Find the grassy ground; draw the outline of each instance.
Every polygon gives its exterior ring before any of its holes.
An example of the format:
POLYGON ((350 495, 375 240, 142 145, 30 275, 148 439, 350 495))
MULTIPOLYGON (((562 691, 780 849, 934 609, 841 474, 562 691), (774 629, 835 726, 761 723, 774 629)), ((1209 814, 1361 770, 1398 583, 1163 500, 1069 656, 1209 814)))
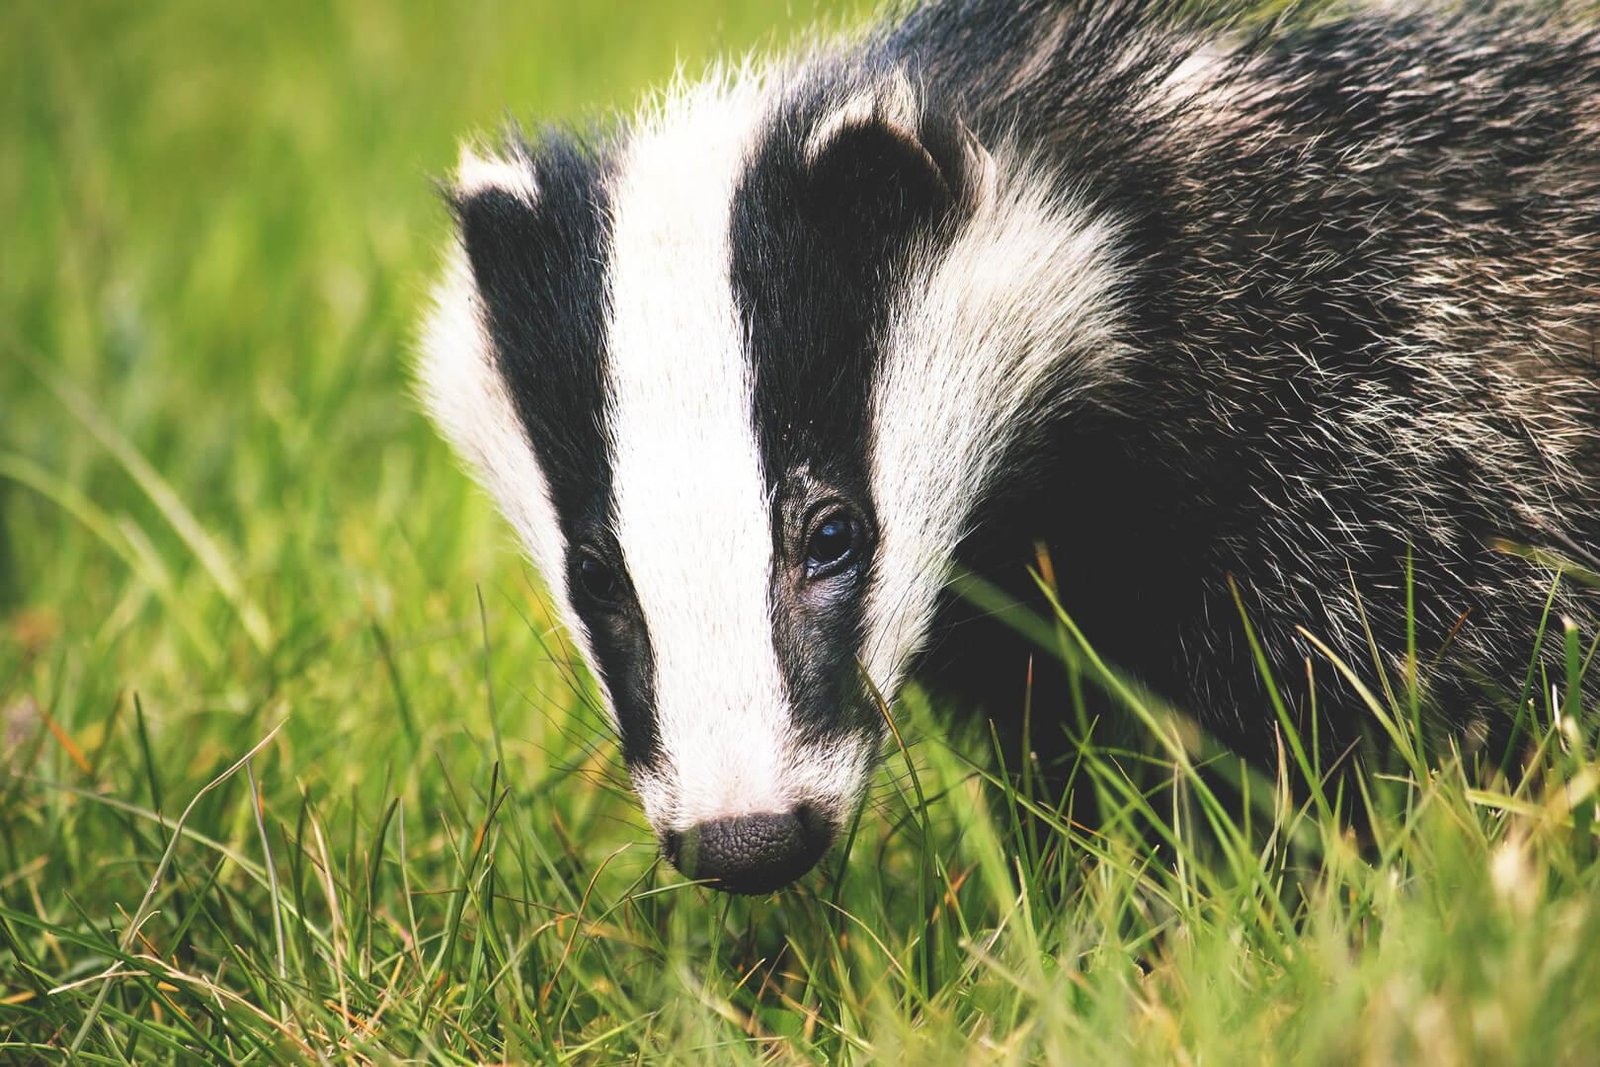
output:
MULTIPOLYGON (((1442 754, 1360 780, 1370 795, 1373 844, 1361 848, 1318 806, 1257 775, 1228 803, 1192 767, 1208 751, 1159 710, 1127 702, 1152 759, 1137 765, 1110 748, 1086 749, 1078 796, 1095 789, 1114 818, 1092 835, 1014 792, 988 788, 913 699, 902 712, 914 758, 895 755, 863 815, 844 876, 835 857, 799 891, 769 900, 726 900, 664 871, 585 696, 508 537, 407 402, 401 362, 445 219, 427 181, 450 165, 455 135, 517 114, 581 116, 722 49, 747 47, 817 15, 805 0, 778 14, 761 0, 436 5, 286 0, 272 6, 11 0, 0 14, 0 719, 0 1061, 723 1060, 1153 1062, 1593 1062, 1600 1044, 1600 890, 1593 819, 1600 764, 1563 681, 1537 686, 1538 753, 1507 777, 1476 785, 1442 754)), ((1304 781, 1290 748, 1282 781, 1304 781)))

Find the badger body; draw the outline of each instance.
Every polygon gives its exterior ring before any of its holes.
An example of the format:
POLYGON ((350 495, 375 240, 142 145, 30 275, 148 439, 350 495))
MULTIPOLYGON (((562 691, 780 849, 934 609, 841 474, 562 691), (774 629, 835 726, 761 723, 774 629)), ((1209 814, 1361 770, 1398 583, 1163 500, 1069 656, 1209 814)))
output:
MULTIPOLYGON (((1017 716, 1028 647, 950 592, 951 575, 973 573, 1025 600, 1039 593, 1028 570, 1046 547, 1063 605, 1102 656, 1249 754, 1269 752, 1275 718, 1245 633, 1241 604, 1287 697, 1308 711, 1301 626, 1351 663, 1396 663, 1414 639, 1429 705, 1444 725, 1504 744, 1515 696, 1545 614, 1593 628, 1594 594, 1552 577, 1550 559, 1594 568, 1600 533, 1600 42, 1591 23, 1552 7, 1305 15, 1267 26, 1159 0, 943 0, 914 7, 866 34, 682 83, 600 133, 549 132, 463 153, 451 193, 459 231, 426 333, 418 376, 429 411, 521 535, 603 694, 633 781, 666 854, 686 872, 738 891, 766 891, 809 870, 857 805, 885 728, 877 705, 915 676, 982 682, 977 698, 991 716, 1017 716)), ((1317 738, 1335 752, 1361 733, 1361 704, 1325 670, 1316 694, 1317 738)))

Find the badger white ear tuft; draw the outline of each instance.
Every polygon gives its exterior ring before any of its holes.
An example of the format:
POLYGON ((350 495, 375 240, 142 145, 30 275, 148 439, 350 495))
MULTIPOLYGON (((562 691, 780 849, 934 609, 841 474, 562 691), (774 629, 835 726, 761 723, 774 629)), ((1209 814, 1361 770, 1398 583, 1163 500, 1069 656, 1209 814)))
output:
POLYGON ((453 184, 456 197, 461 199, 470 198, 492 190, 507 193, 532 208, 538 193, 531 161, 519 150, 513 149, 509 155, 483 151, 469 141, 462 144, 453 184))
MULTIPOLYGON (((887 77, 842 101, 819 121, 805 144, 805 160, 808 166, 815 166, 841 138, 855 132, 874 129, 899 141, 909 149, 927 154, 921 143, 919 132, 921 110, 916 91, 903 71, 897 68, 887 77)), ((928 156, 928 164, 937 167, 932 158, 928 156)))

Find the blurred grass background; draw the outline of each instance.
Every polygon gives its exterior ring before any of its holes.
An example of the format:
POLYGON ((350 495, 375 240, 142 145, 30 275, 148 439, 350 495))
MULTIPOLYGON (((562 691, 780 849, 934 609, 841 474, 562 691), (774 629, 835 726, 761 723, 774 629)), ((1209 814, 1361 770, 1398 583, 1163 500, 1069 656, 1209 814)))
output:
MULTIPOLYGON (((0 626, 0 1061, 157 1062, 654 1060, 888 1062, 1592 1062, 1600 1043, 1600 878, 1596 878, 1594 730, 1544 709, 1540 747, 1515 777, 1484 786, 1445 759, 1373 779, 1372 839, 1364 845, 1277 780, 1242 805, 1218 805, 1148 710, 1157 788, 1132 784, 1144 755, 1086 747, 1083 768, 1110 819, 1091 834, 1024 793, 980 789, 970 766, 937 743, 918 747, 915 782, 897 755, 868 806, 843 880, 832 860, 800 890, 769 901, 726 900, 659 870, 653 845, 514 544, 409 402, 404 364, 447 219, 430 181, 451 167, 458 137, 515 118, 584 120, 711 56, 777 42, 814 21, 854 19, 867 4, 746 0, 276 4, 13 0, 0 7, 0 626)), ((901 711, 914 731, 928 723, 914 693, 901 711)))

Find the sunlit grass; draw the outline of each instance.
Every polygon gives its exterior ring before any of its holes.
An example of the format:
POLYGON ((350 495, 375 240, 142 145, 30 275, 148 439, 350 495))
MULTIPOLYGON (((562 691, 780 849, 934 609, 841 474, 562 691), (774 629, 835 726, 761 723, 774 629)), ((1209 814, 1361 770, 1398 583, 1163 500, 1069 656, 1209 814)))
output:
MULTIPOLYGON (((497 5, 123 5, 19 0, 0 9, 0 214, 9 226, 0 262, 0 1060, 85 1062, 800 1060, 871 1062, 1589 1062, 1600 1045, 1600 907, 1594 814, 1600 777, 1593 712, 1577 700, 1595 639, 1551 620, 1541 636, 1569 669, 1528 677, 1525 736, 1501 774, 1418 732, 1406 679, 1346 664, 1370 689, 1371 732, 1393 756, 1339 779, 1283 713, 1279 766, 1247 769, 1183 719, 1101 665, 1062 617, 1033 623, 1135 736, 1110 735, 1086 708, 1034 708, 1034 722, 1067 721, 1080 744, 1069 790, 1046 791, 1032 765, 998 771, 977 725, 944 742, 943 720, 914 692, 895 712, 899 736, 849 843, 793 894, 736 901, 684 883, 659 861, 579 672, 507 534, 413 410, 403 360, 445 220, 432 187, 463 131, 627 102, 674 69, 812 21, 811 7, 742 2, 497 5)), ((1319 657, 1317 678, 1342 685, 1338 665, 1319 657)))

